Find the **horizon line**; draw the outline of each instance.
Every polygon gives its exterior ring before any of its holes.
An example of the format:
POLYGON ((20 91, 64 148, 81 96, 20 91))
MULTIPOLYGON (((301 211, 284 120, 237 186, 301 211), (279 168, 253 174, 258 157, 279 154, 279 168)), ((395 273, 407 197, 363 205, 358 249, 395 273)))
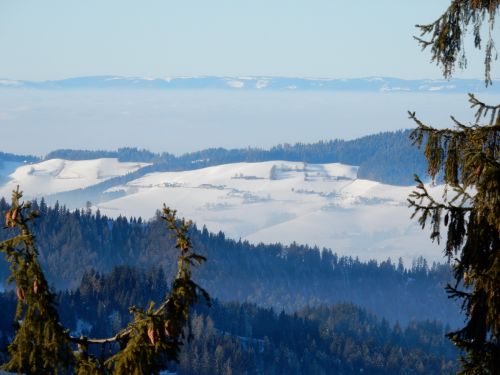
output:
MULTIPOLYGON (((97 74, 95 75, 76 75, 59 78, 41 79, 22 79, 6 77, 0 77, 0 85, 2 81, 21 82, 30 82, 39 83, 61 81, 83 78, 103 78, 126 79, 138 79, 148 81, 152 81, 156 80, 167 81, 175 79, 192 79, 215 78, 225 79, 225 78, 245 80, 260 79, 273 79, 280 78, 293 79, 316 80, 333 81, 364 80, 391 79, 405 81, 424 81, 441 82, 464 81, 484 81, 484 78, 438 78, 404 78, 393 76, 378 75, 356 76, 345 77, 325 76, 299 75, 260 75, 255 74, 223 75, 214 74, 178 75, 167 75, 155 77, 136 75, 97 74)), ((500 81, 500 78, 494 77, 491 81, 500 81)))

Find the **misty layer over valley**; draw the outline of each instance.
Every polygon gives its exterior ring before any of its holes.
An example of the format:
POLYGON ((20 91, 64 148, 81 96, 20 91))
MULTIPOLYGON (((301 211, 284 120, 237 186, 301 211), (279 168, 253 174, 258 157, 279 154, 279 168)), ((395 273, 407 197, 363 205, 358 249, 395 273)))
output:
MULTIPOLYGON (((7 153, 44 155, 55 149, 114 149, 126 146, 144 148, 157 152, 168 152, 179 154, 214 147, 239 148, 248 146, 269 148, 279 143, 314 142, 320 139, 352 139, 376 132, 403 129, 413 126, 407 115, 407 110, 416 111, 424 118, 439 127, 450 126, 450 113, 465 122, 472 119, 468 108, 466 95, 436 91, 379 91, 383 85, 379 83, 376 90, 360 89, 348 85, 342 92, 317 89, 303 90, 239 90, 214 90, 209 87, 195 90, 185 89, 118 88, 97 89, 92 86, 84 90, 80 87, 47 89, 19 88, 8 84, 0 88, 0 112, 1 128, 0 149, 7 153), (24 140, 21 144, 8 141, 19 137, 24 140), (36 139, 47 139, 43 143, 36 139)), ((480 95, 484 101, 497 102, 498 93, 480 95)), ((427 87, 447 87, 448 82, 427 83, 427 87)), ((474 85, 480 87, 480 81, 475 81, 474 85)))

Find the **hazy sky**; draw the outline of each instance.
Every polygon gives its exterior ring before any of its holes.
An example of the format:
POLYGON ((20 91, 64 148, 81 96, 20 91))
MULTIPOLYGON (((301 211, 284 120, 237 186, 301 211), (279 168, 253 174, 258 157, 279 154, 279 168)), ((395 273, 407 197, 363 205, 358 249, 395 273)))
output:
MULTIPOLYGON (((440 69, 430 62, 429 52, 423 52, 412 37, 416 32, 414 24, 432 22, 446 7, 450 0, 360 0, 356 1, 316 0, 63 0, 0 0, 0 79, 46 80, 91 75, 115 75, 153 77, 204 75, 235 75, 298 76, 343 78, 375 76, 389 76, 403 78, 441 78, 440 69)), ((85 91, 9 90, 0 90, 0 151, 41 155, 56 148, 112 149, 123 146, 135 146, 178 153, 212 147, 270 146, 284 142, 313 142, 321 139, 350 138, 380 131, 412 127, 405 110, 416 110, 428 121, 439 126, 449 125, 448 116, 454 114, 466 120, 471 118, 465 95, 413 94, 266 93, 127 91, 85 91)), ((469 48, 469 68, 455 77, 483 78, 483 57, 469 48)), ((498 77, 498 62, 494 62, 493 76, 498 77)))
MULTIPOLYGON (((391 76, 403 78, 438 78, 441 70, 429 62, 429 53, 422 53, 412 36, 416 34, 415 24, 431 22, 449 5, 449 0, 360 0, 356 1, 320 0, 134 0, 0 0, 0 78, 39 80, 55 79, 86 75, 116 75, 156 77, 194 75, 258 75, 334 77, 339 78, 373 76, 391 76)), ((472 50, 468 71, 456 77, 482 78, 482 57, 473 58, 472 50)))

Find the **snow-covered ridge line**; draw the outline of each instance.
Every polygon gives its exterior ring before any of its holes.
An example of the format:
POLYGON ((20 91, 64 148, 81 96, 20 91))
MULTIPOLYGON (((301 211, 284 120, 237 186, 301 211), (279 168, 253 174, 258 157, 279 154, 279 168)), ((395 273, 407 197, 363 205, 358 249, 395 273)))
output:
POLYGON ((427 79, 409 80, 387 77, 374 77, 345 79, 323 78, 290 77, 250 76, 241 77, 233 76, 220 77, 216 76, 169 77, 160 78, 138 77, 104 76, 89 76, 47 81, 36 81, 0 79, 0 88, 23 88, 56 90, 61 89, 202 89, 249 90, 261 91, 265 90, 292 91, 349 91, 372 92, 413 92, 444 93, 477 92, 500 93, 500 80, 494 80, 494 84, 486 90, 483 79, 455 79, 448 81, 427 79))

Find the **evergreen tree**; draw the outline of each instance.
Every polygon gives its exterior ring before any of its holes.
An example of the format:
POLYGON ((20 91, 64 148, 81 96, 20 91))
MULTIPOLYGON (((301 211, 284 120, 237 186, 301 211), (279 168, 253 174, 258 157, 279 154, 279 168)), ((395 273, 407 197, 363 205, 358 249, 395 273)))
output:
POLYGON ((168 367, 168 361, 179 361, 179 353, 185 333, 185 327, 189 325, 191 307, 202 297, 209 303, 209 294, 191 279, 191 267, 202 262, 206 259, 194 252, 188 232, 192 222, 177 219, 176 212, 164 206, 162 218, 166 223, 168 229, 174 232, 176 239, 176 247, 179 251, 178 270, 170 291, 158 308, 151 302, 146 310, 133 306, 129 309, 134 316, 133 321, 125 328, 112 337, 101 339, 78 338, 72 336, 62 326, 55 304, 55 295, 50 291, 47 281, 38 261, 38 253, 35 246, 35 238, 31 231, 30 224, 38 215, 30 202, 21 202, 22 194, 18 189, 13 192, 11 208, 5 213, 5 225, 7 229, 17 231, 17 235, 0 243, 0 251, 5 253, 11 269, 10 281, 16 283, 17 304, 16 319, 19 326, 12 342, 9 346, 10 359, 2 368, 8 371, 30 374, 57 374, 61 373, 98 374, 114 373, 121 374, 156 374, 168 367), (117 353, 107 359, 106 344, 118 343, 120 347, 117 353), (90 354, 89 345, 102 345, 102 355, 99 359, 90 354), (73 353, 73 344, 78 344, 78 353, 73 353))
MULTIPOLYGON (((436 129, 425 124, 410 112, 410 117, 418 125, 411 137, 418 146, 425 144, 424 154, 428 162, 428 172, 434 181, 442 173, 446 189, 442 199, 437 199, 431 195, 417 175, 417 190, 410 195, 409 204, 415 209, 413 216, 419 215, 419 222, 423 228, 429 221, 431 226, 431 239, 439 241, 444 225, 447 237, 445 253, 454 266, 455 285, 448 285, 447 290, 451 298, 457 298, 463 301, 462 307, 467 317, 465 328, 447 334, 457 346, 466 351, 466 356, 462 358, 463 374, 496 374, 500 368, 500 105, 490 106, 480 101, 473 95, 469 93, 471 106, 477 110, 474 124, 466 125, 451 117, 455 125, 454 129, 436 129)), ((456 64, 464 69, 466 62, 463 46, 467 26, 472 25, 476 49, 481 47, 482 24, 486 17, 489 23, 489 36, 485 51, 485 85, 492 84, 490 73, 493 47, 492 34, 495 16, 500 8, 500 0, 453 0, 445 13, 432 24, 419 26, 423 34, 432 34, 431 39, 427 41, 417 38, 424 48, 430 46, 434 60, 443 67, 444 77, 450 77, 456 64)))
POLYGON ((10 361, 1 367, 8 371, 23 372, 27 374, 58 373, 65 373, 74 363, 74 358, 68 334, 59 323, 59 317, 54 302, 55 296, 50 290, 37 258, 38 254, 35 245, 34 237, 27 224, 37 217, 37 212, 31 210, 31 203, 21 203, 22 193, 18 189, 13 192, 11 209, 7 212, 5 226, 10 229, 19 229, 19 235, 0 243, 0 250, 5 253, 10 264, 12 273, 8 281, 15 281, 17 298, 16 319, 19 325, 16 335, 9 347, 10 361))

